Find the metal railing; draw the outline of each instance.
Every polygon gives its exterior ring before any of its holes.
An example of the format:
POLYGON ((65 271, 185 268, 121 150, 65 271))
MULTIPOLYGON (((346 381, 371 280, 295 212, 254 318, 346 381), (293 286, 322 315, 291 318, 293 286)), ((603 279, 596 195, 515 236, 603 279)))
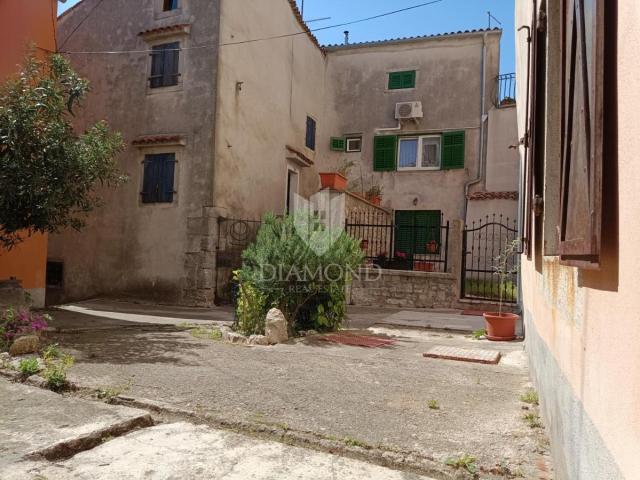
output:
POLYGON ((496 76, 494 99, 495 106, 499 108, 501 107, 513 105, 516 103, 516 73, 510 73, 496 76))
POLYGON ((367 265, 374 265, 384 269, 432 272, 447 272, 449 267, 448 247, 449 239, 449 221, 445 222, 442 216, 438 225, 425 226, 409 225, 397 225, 385 214, 381 214, 374 212, 359 212, 348 216, 345 226, 346 233, 358 241, 365 255, 365 261, 367 265))

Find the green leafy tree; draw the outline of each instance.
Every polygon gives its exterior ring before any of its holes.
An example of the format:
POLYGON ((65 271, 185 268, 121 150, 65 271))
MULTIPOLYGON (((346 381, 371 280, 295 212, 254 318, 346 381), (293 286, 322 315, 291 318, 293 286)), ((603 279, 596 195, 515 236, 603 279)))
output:
POLYGON ((29 57, 21 73, 0 86, 0 245, 11 248, 23 240, 24 234, 55 232, 67 227, 81 229, 85 224, 84 217, 101 203, 95 191, 96 186, 115 186, 126 179, 118 170, 115 157, 124 148, 121 136, 110 131, 105 122, 98 122, 79 135, 75 134, 71 122, 74 112, 89 91, 89 82, 75 73, 66 59, 59 55, 51 55, 45 60, 29 57))

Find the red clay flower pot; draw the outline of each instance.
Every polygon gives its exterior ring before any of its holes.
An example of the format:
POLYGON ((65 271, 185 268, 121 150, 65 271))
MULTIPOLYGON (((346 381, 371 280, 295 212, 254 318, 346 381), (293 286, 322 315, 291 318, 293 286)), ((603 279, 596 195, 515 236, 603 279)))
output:
POLYGON ((381 205, 381 200, 383 199, 379 196, 375 195, 368 198, 368 201, 374 205, 379 206, 381 205))
POLYGON ((485 321, 488 339, 494 341, 507 341, 514 340, 516 337, 515 333, 516 323, 520 316, 512 313, 504 313, 500 314, 496 312, 487 312, 483 314, 485 321))
POLYGON ((322 188, 331 188, 340 191, 346 190, 348 183, 348 179, 339 173, 335 172, 331 172, 327 173, 319 173, 320 177, 321 183, 322 188))

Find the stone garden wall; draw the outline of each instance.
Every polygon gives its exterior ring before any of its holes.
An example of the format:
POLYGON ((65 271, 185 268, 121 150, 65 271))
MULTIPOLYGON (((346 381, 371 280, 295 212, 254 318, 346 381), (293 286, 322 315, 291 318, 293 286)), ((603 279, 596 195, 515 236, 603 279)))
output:
POLYGON ((359 278, 354 278, 349 294, 349 303, 360 306, 373 306, 411 308, 457 308, 459 300, 459 290, 457 276, 450 273, 420 272, 412 271, 363 269, 359 278))

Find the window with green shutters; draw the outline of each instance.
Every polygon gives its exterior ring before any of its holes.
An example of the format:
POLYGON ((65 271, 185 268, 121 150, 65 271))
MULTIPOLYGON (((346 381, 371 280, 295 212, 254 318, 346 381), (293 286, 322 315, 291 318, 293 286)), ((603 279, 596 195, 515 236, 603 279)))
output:
POLYGON ((441 211, 437 210, 417 211, 402 211, 400 210, 395 212, 394 255, 398 253, 405 254, 411 256, 414 254, 427 254, 427 245, 434 240, 439 246, 440 241, 441 211))
POLYGON ((445 132, 442 137, 442 156, 441 169, 462 169, 465 165, 465 131, 458 131, 456 132, 445 132))
POLYGON ((376 136, 374 139, 374 171, 394 171, 396 168, 396 158, 397 136, 376 136))
POLYGON ((345 147, 346 143, 345 138, 339 137, 332 137, 330 143, 330 147, 332 151, 345 151, 346 145, 345 147))
POLYGON ((410 71, 406 71, 394 72, 389 73, 388 86, 388 90, 415 88, 416 78, 416 73, 415 69, 410 71))

